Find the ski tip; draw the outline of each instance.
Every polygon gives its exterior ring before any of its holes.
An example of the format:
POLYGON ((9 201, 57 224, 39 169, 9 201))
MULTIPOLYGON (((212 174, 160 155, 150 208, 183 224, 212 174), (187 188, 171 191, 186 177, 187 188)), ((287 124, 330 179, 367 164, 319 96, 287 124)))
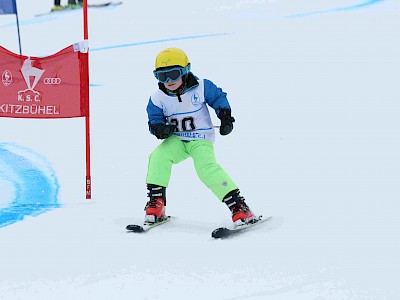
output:
POLYGON ((222 227, 218 228, 213 231, 211 235, 213 239, 223 239, 231 237, 236 234, 242 232, 242 230, 249 228, 259 223, 261 223, 269 220, 272 219, 272 216, 266 217, 268 218, 264 218, 260 215, 255 217, 252 221, 238 225, 235 224, 234 228, 222 227))
POLYGON ((222 227, 220 228, 218 228, 213 231, 211 235, 213 237, 211 238, 220 239, 227 236, 228 235, 230 230, 228 228, 222 227))
POLYGON ((166 217, 154 223, 148 223, 144 222, 142 225, 132 224, 126 226, 126 230, 129 232, 143 233, 155 227, 168 222, 169 221, 174 218, 171 216, 166 216, 166 217))
POLYGON ((128 225, 126 226, 126 230, 130 231, 131 232, 143 232, 145 231, 143 227, 138 225, 135 225, 131 224, 133 225, 128 225))

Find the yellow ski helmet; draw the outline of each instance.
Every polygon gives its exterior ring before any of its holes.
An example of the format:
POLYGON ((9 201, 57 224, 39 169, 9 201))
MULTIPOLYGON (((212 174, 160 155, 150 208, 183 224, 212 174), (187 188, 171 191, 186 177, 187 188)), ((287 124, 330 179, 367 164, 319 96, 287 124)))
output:
POLYGON ((155 63, 155 70, 162 68, 174 66, 181 66, 182 68, 186 68, 190 63, 187 56, 184 51, 178 48, 167 48, 162 51, 157 55, 155 63))

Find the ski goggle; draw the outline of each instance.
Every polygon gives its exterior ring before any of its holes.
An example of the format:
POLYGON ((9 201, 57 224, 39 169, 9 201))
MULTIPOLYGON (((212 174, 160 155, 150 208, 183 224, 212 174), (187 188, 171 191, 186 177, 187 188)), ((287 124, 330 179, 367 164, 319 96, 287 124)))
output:
POLYGON ((168 69, 156 71, 152 71, 157 80, 162 83, 166 83, 168 81, 174 82, 178 81, 181 77, 187 74, 190 70, 190 65, 184 68, 182 67, 176 67, 168 69))

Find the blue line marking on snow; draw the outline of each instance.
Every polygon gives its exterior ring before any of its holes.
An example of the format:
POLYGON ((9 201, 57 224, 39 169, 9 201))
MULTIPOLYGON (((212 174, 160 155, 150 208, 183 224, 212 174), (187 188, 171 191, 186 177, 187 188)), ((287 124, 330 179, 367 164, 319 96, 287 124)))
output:
POLYGON ((296 14, 285 16, 288 18, 295 18, 306 17, 319 14, 330 13, 344 11, 350 11, 359 9, 378 4, 379 3, 386 1, 387 0, 369 0, 367 1, 359 4, 348 6, 325 10, 310 12, 296 14))
MULTIPOLYGON (((224 36, 228 35, 232 35, 234 33, 216 33, 214 34, 206 34, 202 35, 188 36, 172 38, 156 40, 145 41, 139 42, 130 43, 115 45, 101 47, 95 48, 90 48, 90 53, 92 52, 108 50, 127 47, 132 47, 144 45, 160 43, 172 41, 178 41, 182 40, 195 39, 206 38, 224 36)), ((102 86, 101 84, 90 84, 90 86, 95 87, 102 86)))
POLYGON ((36 216, 50 210, 61 206, 58 202, 58 198, 59 184, 56 176, 47 159, 26 148, 10 143, 0 143, 0 228, 17 222, 22 220, 28 216, 36 216))
POLYGON ((214 34, 207 34, 201 35, 187 36, 181 37, 171 38, 156 40, 152 40, 148 41, 138 42, 123 44, 94 48, 90 48, 90 52, 100 51, 113 49, 127 47, 131 47, 143 45, 153 44, 167 42, 174 41, 178 41, 192 39, 196 39, 213 37, 224 36, 234 34, 232 33, 216 33, 214 34))

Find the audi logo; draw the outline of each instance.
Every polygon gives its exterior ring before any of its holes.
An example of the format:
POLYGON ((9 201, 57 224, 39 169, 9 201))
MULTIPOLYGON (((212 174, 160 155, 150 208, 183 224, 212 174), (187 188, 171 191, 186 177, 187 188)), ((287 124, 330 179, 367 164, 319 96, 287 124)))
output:
POLYGON ((44 78, 43 82, 45 83, 43 84, 51 85, 49 84, 53 85, 57 85, 61 83, 61 78, 44 78))

